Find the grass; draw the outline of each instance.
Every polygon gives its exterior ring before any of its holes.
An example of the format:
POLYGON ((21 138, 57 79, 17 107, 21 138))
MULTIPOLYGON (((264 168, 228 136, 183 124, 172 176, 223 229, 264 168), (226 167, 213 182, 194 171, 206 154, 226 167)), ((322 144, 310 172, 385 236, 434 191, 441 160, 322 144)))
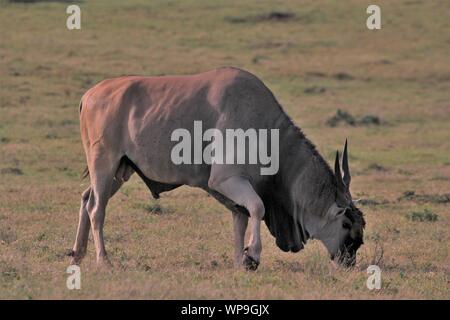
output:
POLYGON ((446 193, 450 188, 450 98, 448 92, 450 81, 450 31, 449 8, 430 1, 380 1, 383 29, 371 32, 365 28, 366 4, 356 1, 299 1, 143 1, 99 1, 79 1, 82 12, 82 30, 70 31, 65 28, 66 4, 56 1, 29 4, 0 2, 0 298, 40 299, 45 298, 179 298, 386 299, 449 299, 449 213, 446 193), (354 197, 369 200, 360 204, 367 221, 365 243, 358 255, 358 267, 349 271, 332 268, 322 245, 314 240, 299 254, 284 254, 274 244, 274 240, 264 226, 262 264, 256 274, 233 269, 232 220, 228 211, 202 191, 185 187, 162 195, 160 200, 154 202, 143 184, 135 175, 109 203, 105 228, 106 246, 115 267, 112 274, 99 273, 95 267, 92 239, 82 267, 82 290, 67 291, 65 270, 69 262, 65 254, 72 246, 75 235, 80 197, 89 181, 79 179, 85 163, 78 127, 78 102, 84 91, 100 80, 125 74, 155 75, 194 73, 229 64, 246 69, 259 76, 272 90, 286 110, 317 146, 329 162, 348 136, 353 175, 352 188, 354 197), (370 114, 382 120, 382 125, 328 126, 327 122, 340 108, 359 120, 370 114), (367 267, 375 262, 382 270, 382 290, 370 292, 366 287, 367 267), (421 212, 425 207, 440 216, 434 223, 420 223, 404 217, 413 212, 421 212), (288 13, 288 18, 278 18, 271 12, 288 13), (409 190, 418 197, 402 197, 409 190), (153 214, 160 209, 168 209, 167 214, 153 214))
POLYGON ((147 212, 151 214, 155 214, 157 215, 170 213, 171 211, 169 208, 163 207, 156 201, 152 201, 154 202, 144 204, 143 207, 143 209, 147 212))
POLYGON ((439 216, 433 212, 428 209, 424 209, 423 211, 415 211, 407 215, 407 218, 411 220, 411 221, 428 222, 433 222, 437 221, 439 216))

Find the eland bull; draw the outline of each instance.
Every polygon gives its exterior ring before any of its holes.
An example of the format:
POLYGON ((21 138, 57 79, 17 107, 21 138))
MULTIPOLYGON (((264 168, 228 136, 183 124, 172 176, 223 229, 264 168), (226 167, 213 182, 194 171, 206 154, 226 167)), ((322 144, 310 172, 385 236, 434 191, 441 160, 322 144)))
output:
POLYGON ((149 188, 154 198, 159 198, 160 193, 172 190, 182 185, 202 188, 230 210, 233 216, 234 231, 235 263, 253 271, 259 266, 262 248, 260 226, 263 219, 282 251, 298 252, 309 239, 320 239, 333 259, 345 266, 355 265, 357 250, 363 242, 364 219, 361 211, 354 205, 349 188, 351 180, 346 141, 342 159, 342 175, 338 151, 333 171, 311 143, 283 110, 269 89, 256 76, 237 68, 220 68, 197 75, 145 77, 133 76, 104 80, 86 92, 80 102, 80 125, 82 141, 86 156, 90 185, 82 194, 77 235, 71 255, 73 264, 79 264, 86 253, 89 231, 91 227, 99 265, 110 265, 105 248, 103 234, 105 211, 108 201, 135 171, 149 188), (175 164, 170 157, 175 143, 171 138, 173 131, 182 127, 191 132, 195 121, 201 121, 205 129, 225 130, 230 128, 279 130, 279 168, 275 174, 263 176, 260 172, 261 164, 233 164, 217 163, 175 164), (248 224, 250 237, 245 247, 244 240, 248 224))

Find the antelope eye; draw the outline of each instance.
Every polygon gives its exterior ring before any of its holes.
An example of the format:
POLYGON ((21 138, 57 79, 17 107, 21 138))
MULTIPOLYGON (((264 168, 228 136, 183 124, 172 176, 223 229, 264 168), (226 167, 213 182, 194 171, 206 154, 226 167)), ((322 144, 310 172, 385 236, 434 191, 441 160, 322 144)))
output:
POLYGON ((348 222, 344 221, 342 226, 343 226, 344 229, 349 229, 350 231, 351 227, 351 224, 348 222))

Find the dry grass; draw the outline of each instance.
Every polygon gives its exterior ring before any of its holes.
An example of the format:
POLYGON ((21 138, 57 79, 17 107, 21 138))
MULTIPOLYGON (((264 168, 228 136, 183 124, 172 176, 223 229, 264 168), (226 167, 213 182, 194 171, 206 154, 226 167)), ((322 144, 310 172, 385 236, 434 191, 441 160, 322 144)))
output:
POLYGON ((68 31, 65 27, 65 4, 54 2, 18 4, 0 0, 0 298, 284 298, 366 298, 389 299, 396 298, 449 299, 449 203, 433 201, 434 197, 399 199, 409 189, 420 195, 445 195, 450 188, 450 63, 449 7, 433 1, 381 1, 383 30, 372 32, 365 28, 365 4, 358 1, 276 1, 216 1, 212 3, 193 1, 143 1, 82 1, 82 31, 68 31), (96 272, 91 240, 88 255, 82 266, 82 291, 68 291, 65 286, 68 258, 64 255, 74 241, 80 194, 87 184, 78 177, 85 164, 78 129, 78 101, 84 91, 100 79, 126 74, 146 75, 192 73, 206 70, 222 65, 238 66, 259 75, 277 96, 287 111, 316 144, 323 155, 331 161, 333 152, 349 137, 354 197, 368 200, 362 206, 367 222, 365 244, 358 255, 358 266, 350 271, 332 269, 322 244, 313 241, 299 254, 285 254, 275 247, 273 239, 264 228, 262 264, 256 274, 237 271, 232 268, 231 214, 202 191, 184 187, 163 195, 157 205, 137 176, 126 184, 109 204, 106 223, 106 245, 115 267, 112 275, 96 272), (360 119, 369 114, 379 116, 381 125, 329 126, 325 123, 340 108, 360 119), (375 262, 382 268, 382 289, 373 293, 366 288, 366 267, 375 262), (426 209, 438 215, 436 222, 407 219, 412 212, 422 212, 426 209), (274 12, 290 13, 290 18, 281 20, 269 13, 274 12))

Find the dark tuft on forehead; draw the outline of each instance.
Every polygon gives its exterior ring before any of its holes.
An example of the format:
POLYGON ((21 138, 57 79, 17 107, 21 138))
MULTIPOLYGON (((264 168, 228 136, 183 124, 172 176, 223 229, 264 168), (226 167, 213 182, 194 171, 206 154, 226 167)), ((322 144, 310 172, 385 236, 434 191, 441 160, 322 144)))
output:
POLYGON ((345 216, 353 223, 358 223, 364 230, 365 224, 365 222, 363 214, 354 204, 351 204, 349 208, 345 211, 345 216))

